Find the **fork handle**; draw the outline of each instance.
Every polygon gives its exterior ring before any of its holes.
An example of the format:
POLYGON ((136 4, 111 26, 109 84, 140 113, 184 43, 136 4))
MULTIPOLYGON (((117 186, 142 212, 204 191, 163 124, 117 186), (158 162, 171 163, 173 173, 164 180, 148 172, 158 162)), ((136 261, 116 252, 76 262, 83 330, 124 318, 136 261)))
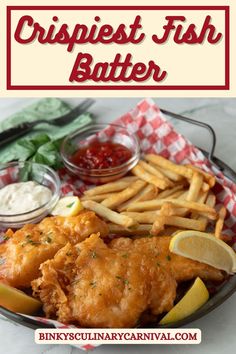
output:
POLYGON ((29 132, 38 122, 24 122, 26 123, 19 124, 19 125, 4 131, 0 133, 0 147, 16 139, 17 138, 22 136, 29 132))

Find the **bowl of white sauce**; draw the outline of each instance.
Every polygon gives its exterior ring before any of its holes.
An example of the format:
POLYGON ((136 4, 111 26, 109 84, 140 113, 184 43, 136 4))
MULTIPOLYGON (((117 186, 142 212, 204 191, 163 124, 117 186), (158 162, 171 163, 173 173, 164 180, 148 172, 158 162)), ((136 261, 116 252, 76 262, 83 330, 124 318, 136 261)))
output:
POLYGON ((58 174, 48 166, 31 162, 13 162, 0 165, 0 229, 9 227, 14 228, 19 228, 28 223, 37 223, 50 213, 60 198, 60 180, 58 174))

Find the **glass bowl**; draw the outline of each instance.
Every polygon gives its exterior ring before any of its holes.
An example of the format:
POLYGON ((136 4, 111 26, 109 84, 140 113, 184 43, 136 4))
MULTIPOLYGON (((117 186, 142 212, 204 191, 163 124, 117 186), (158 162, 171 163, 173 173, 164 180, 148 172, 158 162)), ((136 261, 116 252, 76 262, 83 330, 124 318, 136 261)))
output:
POLYGON ((32 223, 36 223, 48 215, 55 206, 59 199, 60 195, 60 180, 56 172, 52 169, 45 165, 35 163, 31 162, 11 162, 9 163, 0 165, 0 189, 10 184, 15 183, 21 182, 34 181, 50 189, 52 196, 50 200, 46 203, 37 208, 27 212, 15 214, 16 215, 10 214, 0 214, 0 229, 11 228, 19 228, 26 224, 32 223))
POLYGON ((88 183, 97 184, 106 183, 120 178, 123 176, 136 165, 140 157, 140 152, 139 141, 135 134, 130 134, 125 127, 113 124, 108 125, 102 124, 91 124, 78 130, 65 138, 61 146, 61 155, 65 166, 69 171, 88 183), (118 143, 128 148, 132 154, 131 158, 127 162, 115 167, 95 169, 87 169, 78 166, 71 161, 73 154, 80 149, 85 147, 95 141, 102 142, 107 142, 118 143))

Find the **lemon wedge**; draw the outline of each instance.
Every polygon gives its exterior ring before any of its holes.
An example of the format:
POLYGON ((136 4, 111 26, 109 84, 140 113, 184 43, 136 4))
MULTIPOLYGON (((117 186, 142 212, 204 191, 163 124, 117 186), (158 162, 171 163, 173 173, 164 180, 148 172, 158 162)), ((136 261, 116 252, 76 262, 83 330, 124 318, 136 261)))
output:
POLYGON ((0 305, 12 311, 17 312, 18 312, 29 315, 36 313, 41 307, 42 303, 36 299, 27 295, 23 292, 17 289, 3 283, 0 283, 0 305))
POLYGON ((192 286, 178 303, 161 319, 160 324, 167 324, 178 321, 185 318, 195 312, 207 302, 209 298, 209 293, 205 285, 202 280, 198 277, 194 282, 192 286))
POLYGON ((236 272, 236 255, 233 249, 221 240, 215 237, 211 234, 190 230, 185 231, 181 231, 174 236, 171 240, 169 247, 171 252, 206 264, 210 265, 218 269, 224 270, 228 273, 236 272))
POLYGON ((51 213, 54 216, 76 216, 83 208, 79 198, 75 196, 68 196, 60 199, 51 213))

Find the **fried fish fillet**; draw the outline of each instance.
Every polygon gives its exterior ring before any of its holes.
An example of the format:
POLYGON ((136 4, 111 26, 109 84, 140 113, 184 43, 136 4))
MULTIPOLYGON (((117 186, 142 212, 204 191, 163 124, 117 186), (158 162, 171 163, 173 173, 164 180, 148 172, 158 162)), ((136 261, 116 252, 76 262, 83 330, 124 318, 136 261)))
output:
POLYGON ((206 279, 221 280, 223 275, 220 271, 206 265, 171 254, 168 249, 170 237, 157 237, 134 240, 126 238, 115 239, 110 244, 106 244, 96 235, 92 235, 84 241, 74 246, 69 243, 57 253, 53 259, 47 261, 40 266, 42 276, 31 283, 35 296, 39 297, 44 305, 46 316, 50 318, 55 318, 64 323, 74 323, 84 327, 105 327, 112 328, 135 327, 141 316, 146 310, 154 316, 168 311, 172 308, 176 297, 176 291, 177 281, 188 280, 200 276, 206 279))
POLYGON ((101 237, 108 234, 108 228, 105 222, 98 218, 94 212, 84 212, 77 216, 73 217, 50 217, 46 218, 38 224, 29 224, 14 233, 9 229, 5 236, 10 238, 4 244, 0 244, 0 255, 1 259, 0 270, 0 280, 5 282, 15 287, 26 287, 30 286, 31 281, 39 276, 39 265, 48 259, 53 258, 57 251, 68 243, 75 244, 83 240, 94 232, 100 232, 101 237))
POLYGON ((127 250, 131 247, 137 249, 141 252, 147 254, 161 266, 170 272, 178 283, 181 282, 190 280, 199 277, 204 280, 221 281, 224 277, 222 271, 203 263, 186 258, 187 257, 180 256, 170 252, 169 247, 171 236, 163 236, 161 237, 141 238, 134 240, 127 238, 119 238, 115 239, 110 243, 110 247, 114 249, 120 249, 127 250))

